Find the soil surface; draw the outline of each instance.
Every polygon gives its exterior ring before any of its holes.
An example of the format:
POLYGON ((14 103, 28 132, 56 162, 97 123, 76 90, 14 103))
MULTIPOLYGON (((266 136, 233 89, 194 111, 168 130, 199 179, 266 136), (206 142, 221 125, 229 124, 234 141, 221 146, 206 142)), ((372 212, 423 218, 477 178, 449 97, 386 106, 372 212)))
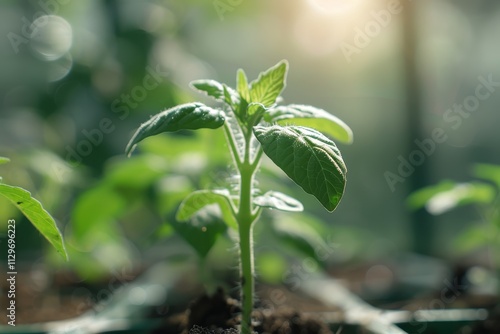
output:
MULTIPOLYGON (((12 299, 15 303, 15 325, 38 323, 68 319, 78 316, 90 308, 91 305, 85 296, 71 293, 76 288, 66 282, 52 281, 39 277, 25 273, 20 273, 16 275, 14 288, 10 288, 6 276, 0 276, 0 291, 4 291, 0 296, 0 305, 8 305, 12 299), (9 289, 13 289, 15 297, 9 299, 9 289)), ((0 319, 0 324, 6 324, 10 319, 3 315, 0 319)), ((2 315, 6 312, 0 312, 2 315)))
MULTIPOLYGON (((203 334, 228 334, 239 333, 236 329, 240 322, 240 316, 241 310, 237 301, 227 297, 220 288, 213 296, 204 295, 195 300, 184 313, 168 317, 162 329, 156 331, 155 334, 164 333, 203 334)), ((322 319, 315 318, 314 316, 304 314, 290 308, 282 307, 284 308, 270 309, 257 308, 253 313, 253 328, 256 333, 283 334, 330 334, 332 333, 322 319)))
MULTIPOLYGON (((43 323, 62 320, 72 319, 92 309, 99 311, 97 303, 105 297, 112 294, 114 290, 130 281, 137 276, 135 272, 119 281, 115 277, 106 278, 101 281, 91 285, 87 284, 70 271, 49 272, 44 270, 26 270, 18 273, 15 277, 15 284, 13 288, 7 280, 9 276, 0 273, 0 305, 9 305, 11 300, 15 300, 15 325, 43 323), (10 289, 15 289, 13 298, 9 298, 10 289)), ((10 321, 5 312, 0 311, 0 324, 5 325, 10 321)))
POLYGON ((489 315, 487 319, 483 322, 479 323, 473 328, 472 333, 473 334, 496 334, 500 333, 500 307, 496 307, 495 309, 491 310, 489 315))

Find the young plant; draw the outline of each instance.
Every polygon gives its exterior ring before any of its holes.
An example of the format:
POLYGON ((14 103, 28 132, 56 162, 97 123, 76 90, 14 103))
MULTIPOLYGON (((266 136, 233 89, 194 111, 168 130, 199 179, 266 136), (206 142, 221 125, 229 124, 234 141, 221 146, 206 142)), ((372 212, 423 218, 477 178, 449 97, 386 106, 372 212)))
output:
MULTIPOLYGON (((41 203, 31 196, 30 192, 22 188, 5 184, 0 176, 0 194, 7 199, 20 210, 39 232, 51 243, 58 253, 59 253, 66 259, 68 258, 66 250, 64 245, 63 238, 52 216, 42 207, 41 203)), ((8 163, 10 160, 4 157, 0 157, 0 164, 8 163)), ((11 229, 9 224, 9 237, 11 234, 12 231, 15 236, 15 228, 11 229)), ((9 249, 15 248, 15 244, 9 243, 9 249)))
POLYGON ((176 220, 186 222, 195 214, 199 214, 213 204, 218 205, 223 219, 228 226, 238 231, 240 263, 242 316, 241 331, 245 334, 252 332, 251 318, 254 289, 254 263, 252 245, 252 227, 259 217, 263 208, 275 209, 285 211, 303 211, 302 203, 280 192, 270 191, 262 194, 256 188, 254 180, 264 153, 306 192, 315 196, 328 211, 333 211, 341 200, 346 182, 346 167, 336 144, 323 133, 345 143, 352 143, 352 131, 344 122, 325 111, 311 106, 297 105, 277 106, 284 88, 288 69, 288 61, 282 61, 259 75, 257 79, 249 83, 243 70, 237 70, 236 90, 214 80, 199 80, 191 83, 192 88, 205 93, 222 104, 222 108, 212 108, 197 102, 180 105, 157 114, 138 128, 125 149, 129 156, 137 144, 149 136, 180 130, 213 129, 222 128, 238 175, 239 186, 235 194, 228 189, 200 190, 188 195, 178 208, 176 220))
POLYGON ((458 236, 457 241, 458 246, 465 250, 470 250, 490 244, 491 248, 494 269, 500 274, 500 248, 498 244, 500 233, 500 166, 485 164, 475 164, 473 171, 474 176, 480 180, 460 183, 448 180, 445 180, 437 184, 421 189, 410 195, 408 199, 408 205, 415 210, 424 207, 430 213, 436 215, 442 214, 459 207, 467 205, 475 205, 483 221, 481 224, 474 224, 471 228, 467 229, 458 236))

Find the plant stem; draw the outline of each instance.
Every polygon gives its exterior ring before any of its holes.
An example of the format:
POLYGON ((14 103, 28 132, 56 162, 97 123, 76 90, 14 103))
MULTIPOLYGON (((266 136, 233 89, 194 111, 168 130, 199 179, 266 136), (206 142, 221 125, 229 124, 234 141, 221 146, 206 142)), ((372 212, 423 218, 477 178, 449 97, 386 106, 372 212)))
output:
POLYGON ((252 228, 255 217, 252 211, 252 193, 253 179, 258 163, 252 163, 250 151, 251 149, 251 131, 245 137, 245 151, 243 163, 238 166, 240 174, 240 198, 237 219, 239 228, 240 254, 241 295, 242 310, 241 331, 244 334, 248 334, 252 333, 251 316, 253 305, 254 283, 254 264, 252 244, 252 228))
POLYGON ((254 281, 253 270, 252 233, 252 225, 249 225, 248 228, 242 228, 240 224, 239 234, 240 240, 240 257, 241 261, 240 265, 241 275, 241 298, 242 308, 241 331, 244 334, 250 334, 252 330, 251 319, 251 315, 253 307, 254 281))
POLYGON ((237 167, 241 164, 241 160, 238 151, 235 141, 235 140, 231 131, 230 127, 226 121, 223 128, 226 138, 231 154, 233 161, 237 167))

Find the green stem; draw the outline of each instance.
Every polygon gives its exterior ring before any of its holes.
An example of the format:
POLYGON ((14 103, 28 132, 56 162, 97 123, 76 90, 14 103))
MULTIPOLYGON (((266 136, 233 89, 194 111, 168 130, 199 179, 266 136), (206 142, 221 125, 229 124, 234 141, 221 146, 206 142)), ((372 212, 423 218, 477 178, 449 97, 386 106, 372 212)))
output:
POLYGON ((242 311, 241 332, 247 334, 252 333, 251 316, 253 308, 254 282, 254 264, 252 242, 252 229, 253 223, 256 217, 253 213, 252 194, 253 178, 258 165, 255 161, 252 163, 250 154, 251 144, 251 130, 245 137, 245 149, 244 160, 242 164, 238 166, 240 174, 240 198, 237 219, 239 227, 240 255, 241 294, 242 311))
POLYGON ((239 166, 241 163, 241 161, 235 141, 229 125, 226 121, 223 127, 225 135, 226 135, 226 140, 228 144, 230 149, 231 155, 236 166, 239 166))
POLYGON ((254 161, 252 163, 252 168, 256 170, 258 167, 260 163, 261 158, 263 153, 262 147, 259 146, 257 153, 255 155, 254 161))
POLYGON ((252 234, 252 224, 247 227, 242 227, 240 224, 239 235, 240 239, 241 279, 241 299, 242 309, 241 332, 244 334, 249 334, 252 332, 251 317, 253 306, 254 282, 253 269, 252 234))
POLYGON ((251 317, 253 309, 254 287, 254 263, 252 243, 252 227, 254 222, 259 216, 260 210, 253 210, 252 195, 253 179, 262 155, 262 149, 259 148, 254 157, 253 162, 251 156, 252 124, 245 124, 245 128, 238 120, 238 128, 244 136, 245 144, 243 157, 239 156, 238 148, 230 126, 226 121, 224 128, 227 141, 240 177, 239 203, 235 217, 237 221, 239 234, 240 268, 241 290, 242 320, 241 318, 241 333, 246 334, 251 334, 252 330, 251 317))

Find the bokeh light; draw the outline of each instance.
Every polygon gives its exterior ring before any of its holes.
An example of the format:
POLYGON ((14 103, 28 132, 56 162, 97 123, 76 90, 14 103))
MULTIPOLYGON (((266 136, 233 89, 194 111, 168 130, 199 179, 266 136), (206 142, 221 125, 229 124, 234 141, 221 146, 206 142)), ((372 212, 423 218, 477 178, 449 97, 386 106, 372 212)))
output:
POLYGON ((50 82, 61 80, 63 78, 70 72, 73 65, 73 61, 72 57, 70 53, 66 53, 61 57, 52 61, 47 63, 47 80, 50 82))
POLYGON ((344 13, 353 9, 358 5, 359 0, 307 0, 311 7, 318 11, 325 13, 332 13, 339 14, 344 13))
POLYGON ((72 43, 72 29, 70 24, 62 17, 54 15, 43 15, 34 21, 31 26, 30 45, 35 54, 44 60, 50 61, 58 59, 65 55, 70 50, 72 43))

